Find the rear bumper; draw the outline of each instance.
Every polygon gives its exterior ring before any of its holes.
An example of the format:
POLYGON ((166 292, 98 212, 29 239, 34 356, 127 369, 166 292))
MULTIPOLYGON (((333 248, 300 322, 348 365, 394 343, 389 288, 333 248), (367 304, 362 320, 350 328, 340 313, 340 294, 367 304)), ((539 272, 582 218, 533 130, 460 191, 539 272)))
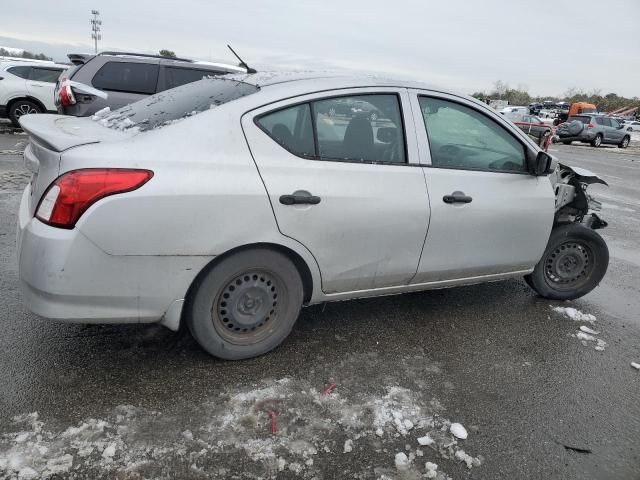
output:
POLYGON ((120 256, 108 255, 77 229, 68 230, 51 227, 32 217, 28 210, 29 186, 24 192, 18 217, 17 241, 20 284, 24 299, 29 309, 42 317, 64 321, 84 323, 144 323, 163 322, 175 329, 180 313, 175 311, 177 305, 181 306, 188 289, 196 275, 213 257, 169 256, 120 256), (169 322, 164 318, 168 311, 172 318, 169 322))

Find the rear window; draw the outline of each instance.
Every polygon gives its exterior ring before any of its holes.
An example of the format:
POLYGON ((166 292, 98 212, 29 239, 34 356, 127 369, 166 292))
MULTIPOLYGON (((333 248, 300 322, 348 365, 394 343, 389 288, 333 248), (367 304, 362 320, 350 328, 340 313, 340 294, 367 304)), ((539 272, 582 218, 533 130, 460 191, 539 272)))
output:
POLYGON ((188 84, 156 94, 144 99, 111 112, 108 107, 96 113, 92 118, 107 127, 124 131, 132 129, 143 131, 159 128, 197 114, 201 112, 259 91, 259 87, 231 78, 209 78, 188 84))
POLYGON ((568 118, 568 122, 570 122, 576 120, 577 120, 584 124, 589 124, 591 119, 591 117, 587 116, 572 116, 568 118))
POLYGON ((37 67, 32 67, 31 71, 29 75, 29 80, 40 81, 44 82, 55 83, 62 72, 62 69, 43 68, 37 67))
POLYGON ((157 84, 159 67, 157 64, 122 62, 114 62, 106 62, 95 75, 92 81, 93 86, 98 89, 142 94, 151 94, 155 93, 157 84))
POLYGON ((7 71, 14 75, 24 79, 27 79, 29 75, 31 68, 30 66, 15 66, 17 67, 12 67, 7 69, 7 71))
POLYGON ((209 70, 194 69, 188 68, 165 67, 166 89, 174 88, 182 85, 200 80, 209 75, 218 75, 225 72, 220 72, 209 70))

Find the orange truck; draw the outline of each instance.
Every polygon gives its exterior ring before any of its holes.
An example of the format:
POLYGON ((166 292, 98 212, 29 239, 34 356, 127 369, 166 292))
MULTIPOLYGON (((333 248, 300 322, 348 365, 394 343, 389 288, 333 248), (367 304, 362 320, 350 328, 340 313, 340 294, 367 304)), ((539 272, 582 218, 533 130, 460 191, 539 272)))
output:
POLYGON ((569 117, 576 115, 586 114, 597 113, 597 109, 595 105, 590 103, 582 102, 576 102, 571 105, 567 113, 563 112, 559 113, 557 118, 554 121, 554 126, 566 122, 569 117))

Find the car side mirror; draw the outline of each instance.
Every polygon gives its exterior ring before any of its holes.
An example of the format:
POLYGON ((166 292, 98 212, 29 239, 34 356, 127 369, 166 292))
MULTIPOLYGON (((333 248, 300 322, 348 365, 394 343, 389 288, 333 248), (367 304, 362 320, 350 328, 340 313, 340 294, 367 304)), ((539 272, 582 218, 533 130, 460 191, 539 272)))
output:
POLYGON ((539 151, 535 157, 531 156, 528 157, 528 171, 531 175, 540 176, 549 175, 552 171, 552 163, 553 159, 550 155, 543 151, 539 151))

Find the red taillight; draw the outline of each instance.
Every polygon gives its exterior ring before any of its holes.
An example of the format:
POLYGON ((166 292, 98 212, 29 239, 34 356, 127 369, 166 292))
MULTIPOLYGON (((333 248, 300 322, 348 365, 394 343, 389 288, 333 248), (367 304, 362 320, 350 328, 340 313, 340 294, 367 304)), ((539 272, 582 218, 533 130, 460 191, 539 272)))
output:
POLYGON ((36 212, 36 218, 51 226, 70 229, 74 227, 77 221, 86 210, 93 204, 106 196, 133 191, 139 188, 152 178, 153 172, 148 170, 128 169, 83 169, 68 172, 56 179, 43 196, 36 212))
POLYGON ((56 92, 57 96, 57 103, 63 107, 74 105, 76 102, 76 100, 71 87, 66 79, 60 83, 58 91, 56 92))
POLYGON ((590 123, 586 125, 587 129, 595 128, 594 127, 594 125, 590 123))

